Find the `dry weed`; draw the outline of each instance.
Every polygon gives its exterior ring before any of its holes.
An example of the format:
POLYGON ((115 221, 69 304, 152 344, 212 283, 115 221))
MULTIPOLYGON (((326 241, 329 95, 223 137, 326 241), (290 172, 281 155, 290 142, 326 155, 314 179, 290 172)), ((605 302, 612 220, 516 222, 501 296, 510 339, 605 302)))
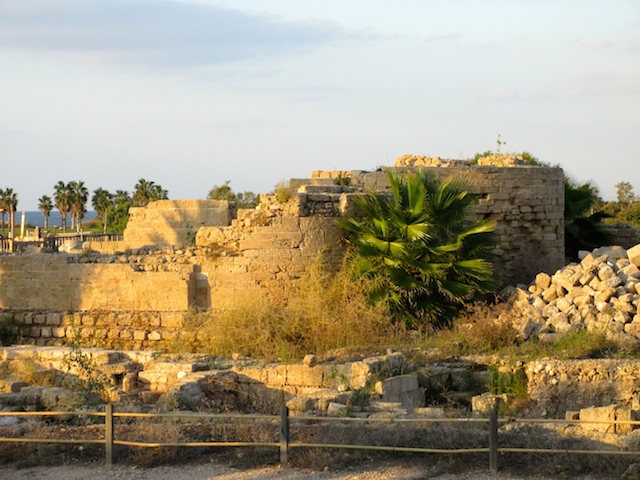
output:
POLYGON ((369 301, 367 293, 369 287, 366 280, 355 280, 344 270, 336 274, 325 270, 319 259, 289 296, 289 303, 283 307, 276 306, 264 296, 255 296, 238 301, 236 308, 210 317, 200 328, 200 337, 205 337, 204 352, 219 355, 226 355, 237 352, 253 357, 270 360, 280 359, 286 361, 296 360, 308 353, 321 354, 330 350, 358 347, 370 347, 376 345, 393 345, 407 338, 408 334, 403 325, 392 323, 386 305, 374 305, 369 301))

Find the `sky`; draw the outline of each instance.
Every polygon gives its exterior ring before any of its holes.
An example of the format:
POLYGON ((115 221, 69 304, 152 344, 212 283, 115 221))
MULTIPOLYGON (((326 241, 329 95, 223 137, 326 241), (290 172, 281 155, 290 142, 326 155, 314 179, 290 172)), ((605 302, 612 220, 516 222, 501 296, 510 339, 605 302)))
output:
POLYGON ((19 199, 18 210, 36 210, 39 197, 52 194, 57 181, 84 181, 88 189, 132 190, 140 177, 163 186, 172 199, 204 199, 211 188, 230 180, 234 191, 270 192, 277 182, 293 178, 309 178, 312 170, 369 170, 391 165, 403 153, 463 159, 496 147, 500 135, 502 153, 527 151, 544 162, 559 165, 578 181, 592 181, 605 199, 615 200, 617 182, 629 181, 640 194, 640 1, 631 0, 268 0, 0 0, 0 188, 13 188, 19 199))

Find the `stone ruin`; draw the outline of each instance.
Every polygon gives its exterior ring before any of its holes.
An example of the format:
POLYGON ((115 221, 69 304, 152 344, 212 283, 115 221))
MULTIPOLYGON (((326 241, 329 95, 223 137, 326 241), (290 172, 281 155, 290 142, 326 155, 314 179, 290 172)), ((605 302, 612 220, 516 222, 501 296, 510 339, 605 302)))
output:
POLYGON ((582 260, 578 263, 572 263, 551 274, 540 272, 531 285, 508 289, 503 292, 505 296, 511 296, 513 303, 512 308, 503 315, 503 320, 512 322, 524 340, 534 335, 542 341, 554 341, 561 335, 575 330, 602 331, 621 343, 636 343, 640 338, 640 244, 628 249, 619 246, 598 248, 591 252, 581 252, 582 260))
MULTIPOLYGON (((185 320, 191 311, 227 308, 247 295, 265 291, 274 301, 286 301, 286 290, 301 276, 322 249, 329 265, 338 266, 345 248, 335 218, 358 213, 352 197, 364 191, 385 191, 389 188, 386 171, 409 172, 422 167, 440 177, 466 180, 481 199, 474 215, 496 220, 500 246, 495 252, 499 276, 505 284, 534 283, 513 288, 515 323, 523 338, 534 335, 544 341, 578 328, 604 328, 619 340, 636 341, 640 333, 638 307, 638 249, 612 248, 585 254, 580 264, 564 266, 562 171, 558 168, 534 167, 522 164, 521 159, 488 158, 473 166, 457 161, 406 155, 394 167, 375 172, 313 172, 310 179, 291 179, 292 198, 281 204, 274 195, 262 195, 258 209, 239 210, 225 201, 161 201, 133 211, 122 242, 86 243, 80 254, 0 255, 0 313, 2 321, 22 325, 26 342, 40 345, 2 348, 0 363, 10 371, 12 362, 33 361, 35 371, 55 386, 46 388, 11 376, 0 383, 0 404, 8 408, 41 403, 52 410, 77 403, 76 393, 59 385, 61 380, 77 374, 65 359, 72 340, 129 350, 86 349, 98 368, 112 381, 108 399, 140 409, 188 409, 270 411, 286 403, 294 414, 384 416, 411 415, 445 416, 444 408, 429 406, 439 395, 469 403, 481 414, 495 400, 491 395, 472 396, 487 388, 490 365, 526 374, 529 396, 544 415, 560 416, 556 399, 565 397, 572 418, 594 419, 594 414, 610 420, 634 417, 640 408, 640 391, 636 389, 638 362, 609 360, 541 361, 509 365, 498 359, 465 358, 451 364, 414 364, 399 352, 337 364, 317 364, 312 357, 297 365, 260 365, 249 359, 223 360, 200 356, 165 357, 155 349, 177 338, 197 344, 198 332, 184 330, 185 320), (364 386, 373 390, 373 400, 364 406, 353 401, 364 386)), ((608 424, 601 434, 624 434, 608 424)))
POLYGON ((392 167, 373 172, 359 171, 313 172, 310 179, 291 179, 291 198, 281 202, 274 194, 262 194, 257 209, 239 209, 225 201, 203 200, 161 200, 143 208, 132 208, 124 239, 118 242, 86 242, 79 252, 0 255, 0 317, 4 322, 19 325, 25 342, 50 346, 63 346, 77 334, 85 344, 128 349, 157 349, 177 338, 188 344, 198 344, 198 332, 183 328, 191 312, 224 310, 257 295, 264 295, 277 304, 287 302, 287 293, 322 252, 326 268, 340 268, 345 250, 344 234, 335 221, 341 217, 359 214, 353 198, 365 191, 384 192, 389 190, 387 171, 406 173, 422 168, 442 178, 464 180, 480 198, 474 216, 495 219, 499 245, 494 251, 496 274, 504 285, 530 281, 539 271, 553 272, 564 264, 563 193, 561 169, 526 166, 499 167, 456 164, 448 167, 392 167))

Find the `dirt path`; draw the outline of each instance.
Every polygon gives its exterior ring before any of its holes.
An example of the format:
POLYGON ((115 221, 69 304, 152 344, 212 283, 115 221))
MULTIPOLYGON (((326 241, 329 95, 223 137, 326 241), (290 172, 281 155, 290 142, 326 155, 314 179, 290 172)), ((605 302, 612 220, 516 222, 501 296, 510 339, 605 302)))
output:
MULTIPOLYGON (((36 467, 19 469, 0 467, 0 477, 4 480, 107 480, 116 479, 139 480, 207 480, 211 479, 226 480, 297 480, 301 479, 318 480, 416 480, 420 479, 443 480, 550 480, 552 477, 534 476, 519 477, 504 472, 494 476, 485 470, 473 470, 461 473, 445 473, 442 467, 422 466, 411 463, 396 462, 342 469, 338 471, 325 471, 319 472, 302 469, 284 469, 280 467, 267 467, 242 470, 218 464, 208 464, 158 467, 147 469, 124 466, 115 466, 110 469, 102 465, 79 465, 44 467, 36 467)), ((582 477, 585 480, 597 480, 597 477, 582 477)))

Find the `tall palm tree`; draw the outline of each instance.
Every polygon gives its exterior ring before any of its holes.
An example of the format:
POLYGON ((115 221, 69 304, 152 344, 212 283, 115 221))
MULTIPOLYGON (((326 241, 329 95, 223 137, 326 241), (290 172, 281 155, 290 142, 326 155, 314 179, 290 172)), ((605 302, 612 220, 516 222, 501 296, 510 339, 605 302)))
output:
POLYGON ((54 187, 54 197, 55 207, 59 210, 61 217, 61 227, 63 232, 66 232, 66 228, 67 224, 66 219, 70 209, 70 200, 69 189, 67 185, 63 181, 59 181, 54 187))
POLYGON ((44 229, 48 229, 48 224, 50 213, 54 207, 51 198, 45 195, 38 199, 38 209, 42 212, 44 219, 44 229))
POLYGON ((340 224, 351 234, 348 239, 355 249, 352 259, 360 275, 372 278, 376 286, 373 293, 375 299, 388 302, 394 312, 405 319, 409 325, 428 324, 435 326, 445 325, 460 312, 466 302, 475 300, 496 287, 488 252, 496 246, 493 221, 470 222, 468 212, 476 196, 469 193, 466 185, 456 182, 441 182, 421 170, 415 175, 409 174, 406 179, 388 173, 392 195, 365 194, 356 200, 364 214, 364 218, 347 218, 340 224))
POLYGON ((70 181, 68 187, 70 202, 70 211, 72 219, 72 228, 75 222, 76 230, 79 232, 81 228, 81 222, 86 212, 86 205, 89 194, 88 190, 84 185, 84 181, 70 181))
POLYGON ((92 201, 92 205, 100 217, 102 221, 103 225, 103 233, 107 233, 107 218, 109 207, 113 204, 113 200, 114 196, 109 192, 101 187, 93 191, 92 201))
POLYGON ((7 188, 3 194, 3 202, 5 206, 9 213, 10 227, 10 238, 15 238, 15 214, 17 210, 18 198, 17 193, 14 193, 13 188, 7 188))
POLYGON ((8 200, 8 199, 6 195, 6 191, 4 189, 0 189, 0 213, 2 217, 2 229, 4 230, 6 227, 5 216, 9 209, 8 200))
POLYGON ((156 184, 152 181, 148 181, 143 178, 139 179, 134 188, 134 191, 132 199, 133 205, 137 207, 143 207, 147 205, 151 200, 152 192, 156 184))
POLYGON ((154 185, 152 189, 151 190, 150 200, 152 201, 163 200, 168 199, 168 191, 162 188, 162 186, 158 185, 154 185))
POLYGON ((604 227, 602 220, 611 216, 603 211, 592 212, 599 199, 597 187, 588 182, 581 184, 571 177, 565 177, 564 182, 565 206, 564 212, 565 232, 565 256, 572 261, 579 261, 578 254, 580 250, 592 250, 604 245, 608 245, 611 240, 611 235, 604 227))
POLYGON ((148 181, 143 178, 141 178, 135 186, 132 201, 134 206, 139 207, 144 207, 151 201, 162 200, 168 198, 168 191, 163 189, 160 185, 156 185, 153 181, 148 181))
POLYGON ((132 201, 131 196, 128 191, 122 190, 116 190, 116 192, 113 200, 116 205, 131 203, 132 201))

